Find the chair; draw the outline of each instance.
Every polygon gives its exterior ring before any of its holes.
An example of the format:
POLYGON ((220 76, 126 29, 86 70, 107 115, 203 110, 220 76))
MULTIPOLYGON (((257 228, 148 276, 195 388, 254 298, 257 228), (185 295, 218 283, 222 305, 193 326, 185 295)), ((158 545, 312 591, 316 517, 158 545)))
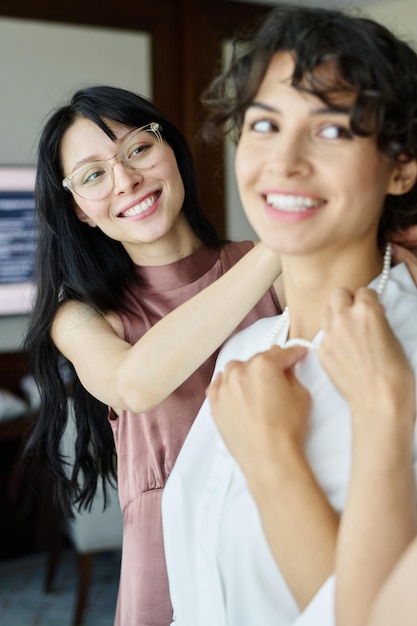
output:
MULTIPOLYGON (((107 508, 103 511, 104 498, 101 484, 99 484, 91 510, 80 510, 74 509, 74 519, 61 519, 57 526, 58 531, 52 540, 49 555, 45 584, 45 591, 51 591, 54 575, 57 567, 62 546, 63 534, 65 534, 73 546, 78 556, 78 589, 73 622, 73 626, 81 626, 85 609, 87 604, 90 583, 95 554, 107 551, 120 550, 122 545, 123 520, 116 488, 109 486, 107 508)), ((76 431, 73 413, 73 403, 69 400, 69 416, 67 428, 61 443, 61 451, 70 463, 74 456, 76 431)))

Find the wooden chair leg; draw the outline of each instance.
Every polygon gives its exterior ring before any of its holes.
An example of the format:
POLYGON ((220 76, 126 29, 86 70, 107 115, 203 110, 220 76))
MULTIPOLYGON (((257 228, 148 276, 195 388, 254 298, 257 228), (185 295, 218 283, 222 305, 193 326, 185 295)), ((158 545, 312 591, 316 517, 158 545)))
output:
POLYGON ((86 607, 91 580, 91 576, 94 560, 94 553, 83 553, 78 555, 78 576, 79 574, 77 599, 75 612, 73 626, 81 626, 83 621, 84 613, 86 607))
POLYGON ((46 574, 45 578, 44 587, 45 592, 50 592, 52 589, 52 585, 55 575, 60 559, 62 551, 63 539, 61 532, 59 532, 52 539, 51 545, 49 549, 48 557, 46 574))

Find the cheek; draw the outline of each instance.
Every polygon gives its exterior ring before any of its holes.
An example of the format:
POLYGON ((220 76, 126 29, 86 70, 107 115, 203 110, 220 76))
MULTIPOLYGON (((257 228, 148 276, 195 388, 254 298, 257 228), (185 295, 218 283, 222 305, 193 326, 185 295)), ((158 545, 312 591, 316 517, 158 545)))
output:
MULTIPOLYGON (((250 190, 250 184, 252 176, 250 164, 248 162, 242 151, 237 151, 235 160, 234 171, 238 190, 243 206, 247 201, 247 197, 250 190)), ((246 213, 246 206, 245 211, 246 213)))
POLYGON ((78 219, 83 222, 94 222, 98 219, 100 219, 100 217, 107 208, 99 202, 95 202, 94 204, 82 200, 77 203, 74 203, 74 211, 78 219))
POLYGON ((177 188, 177 192, 180 198, 181 202, 181 206, 183 205, 185 198, 185 191, 183 182, 181 178, 179 176, 177 188))
POLYGON ((245 161, 244 157, 243 152, 239 145, 238 145, 235 156, 234 167, 234 172, 238 186, 240 186, 243 182, 245 178, 245 161))
POLYGON ((172 160, 167 159, 158 172, 156 177, 167 182, 173 195, 179 204, 181 209, 185 198, 185 193, 183 181, 175 159, 172 154, 172 160))
POLYGON ((78 219, 83 222, 85 222, 88 218, 88 213, 86 212, 82 202, 76 202, 78 203, 74 203, 74 205, 73 209, 77 218, 78 219))
POLYGON ((183 183, 181 178, 178 174, 172 187, 173 192, 172 197, 172 206, 175 213, 179 213, 181 211, 184 204, 185 196, 185 192, 183 183))

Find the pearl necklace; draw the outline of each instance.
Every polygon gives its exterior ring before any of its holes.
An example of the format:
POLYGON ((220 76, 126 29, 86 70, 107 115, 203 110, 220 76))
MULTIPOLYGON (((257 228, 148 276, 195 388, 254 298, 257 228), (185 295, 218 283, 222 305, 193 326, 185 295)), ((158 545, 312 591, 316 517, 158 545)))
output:
MULTIPOLYGON (((376 288, 376 292, 379 298, 381 297, 384 292, 389 276, 391 265, 392 251, 392 247, 389 242, 386 246, 383 262, 383 268, 376 288)), ((288 307, 286 307, 278 320, 272 331, 269 343, 269 348, 275 345, 278 337, 287 322, 289 322, 289 314, 288 307)), ((318 342, 315 343, 301 338, 293 338, 285 342, 283 346, 285 348, 297 345, 310 349, 316 349, 320 346, 318 342)))

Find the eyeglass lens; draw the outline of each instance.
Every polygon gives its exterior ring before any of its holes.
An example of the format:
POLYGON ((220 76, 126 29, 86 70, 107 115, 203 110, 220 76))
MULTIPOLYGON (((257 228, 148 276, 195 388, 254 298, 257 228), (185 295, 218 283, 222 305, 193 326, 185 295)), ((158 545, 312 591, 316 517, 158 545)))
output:
POLYGON ((153 167, 158 161, 161 155, 162 149, 162 143, 158 131, 148 130, 141 130, 130 137, 122 146, 116 156, 108 160, 98 161, 87 163, 78 169, 70 178, 72 190, 85 199, 99 199, 104 197, 110 192, 113 187, 113 176, 114 158, 125 166, 133 170, 146 169, 153 167))

